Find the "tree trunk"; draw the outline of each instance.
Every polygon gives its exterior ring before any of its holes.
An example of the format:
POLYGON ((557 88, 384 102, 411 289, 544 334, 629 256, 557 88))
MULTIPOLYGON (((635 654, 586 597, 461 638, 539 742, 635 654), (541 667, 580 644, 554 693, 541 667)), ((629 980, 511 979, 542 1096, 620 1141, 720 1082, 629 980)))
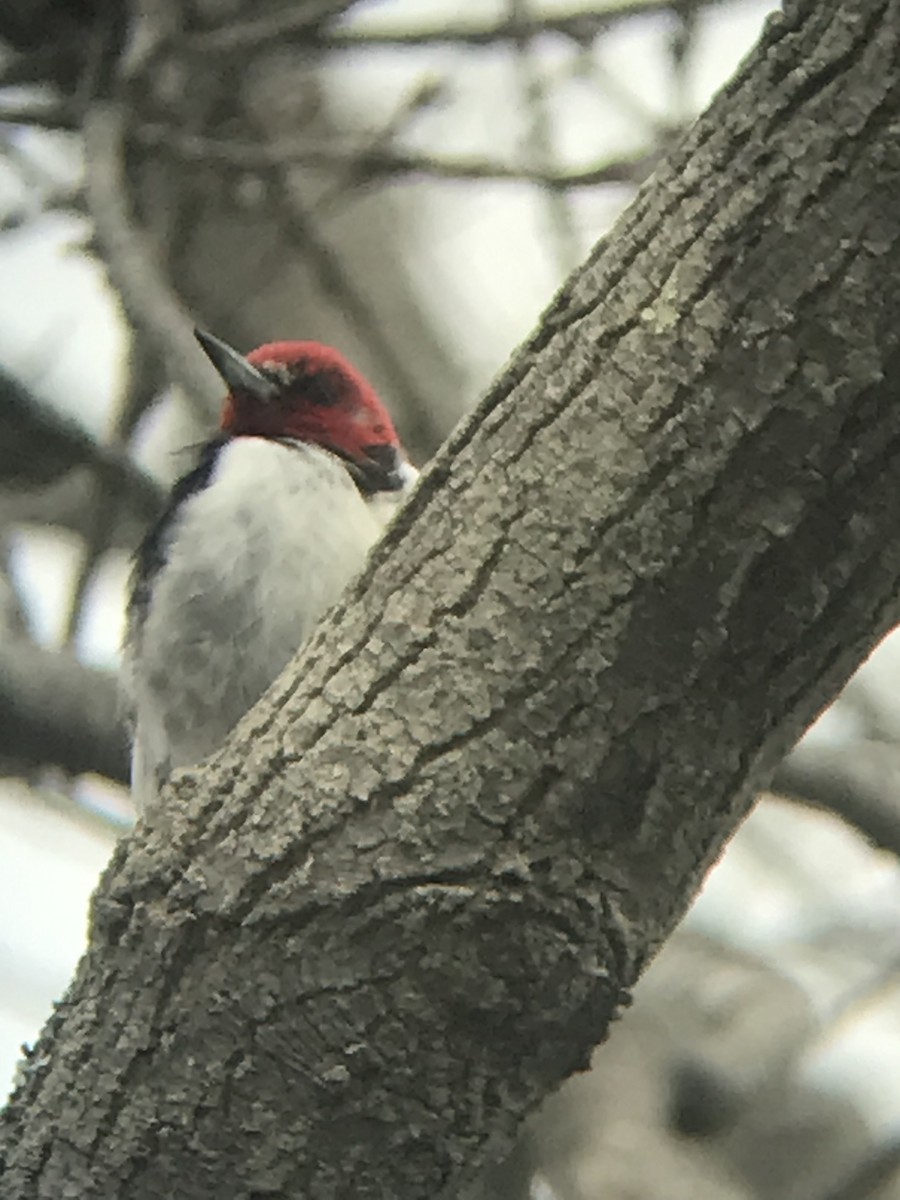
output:
POLYGON ((755 788, 898 613, 900 410, 897 398, 900 244, 900 2, 821 4, 809 0, 772 19, 760 47, 555 302, 480 408, 442 451, 364 575, 289 671, 207 766, 177 776, 161 809, 121 845, 95 899, 91 948, 35 1051, 6 1115, 4 1197, 19 1198, 422 1197, 457 1194, 488 1154, 506 1149, 521 1115, 587 1057, 746 809, 755 788))

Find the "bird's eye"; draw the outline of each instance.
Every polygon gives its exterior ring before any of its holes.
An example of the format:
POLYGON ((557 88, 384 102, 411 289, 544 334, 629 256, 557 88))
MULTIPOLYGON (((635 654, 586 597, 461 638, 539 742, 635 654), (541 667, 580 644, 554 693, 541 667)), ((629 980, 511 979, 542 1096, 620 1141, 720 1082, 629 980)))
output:
POLYGON ((325 408, 335 407, 342 401, 344 392, 342 377, 336 372, 317 367, 313 369, 296 369, 292 382, 293 389, 300 394, 306 403, 325 408))

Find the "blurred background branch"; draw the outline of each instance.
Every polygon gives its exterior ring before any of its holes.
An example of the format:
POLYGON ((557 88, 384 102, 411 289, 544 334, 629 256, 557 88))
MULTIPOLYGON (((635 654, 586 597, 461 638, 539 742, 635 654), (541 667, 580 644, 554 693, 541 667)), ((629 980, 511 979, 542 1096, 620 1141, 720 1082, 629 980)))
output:
POLYGON ((7 769, 13 766, 26 772, 52 764, 74 775, 95 771, 123 784, 128 780, 126 735, 118 718, 119 701, 113 674, 88 667, 63 653, 42 649, 22 639, 15 642, 6 639, 0 650, 0 721, 4 727, 0 755, 7 769))

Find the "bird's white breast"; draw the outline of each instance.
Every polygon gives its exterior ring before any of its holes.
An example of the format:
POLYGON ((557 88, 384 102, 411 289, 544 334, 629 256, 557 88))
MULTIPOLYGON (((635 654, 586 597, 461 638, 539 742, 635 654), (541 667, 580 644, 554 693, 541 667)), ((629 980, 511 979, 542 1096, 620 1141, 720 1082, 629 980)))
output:
POLYGON ((319 619, 361 567, 392 509, 370 505, 359 493, 343 464, 329 453, 301 443, 288 445, 257 438, 236 438, 221 448, 209 486, 185 499, 168 534, 163 565, 154 582, 146 616, 131 650, 130 688, 135 711, 135 795, 139 804, 155 792, 158 779, 174 766, 197 762, 212 752, 282 670, 319 619))

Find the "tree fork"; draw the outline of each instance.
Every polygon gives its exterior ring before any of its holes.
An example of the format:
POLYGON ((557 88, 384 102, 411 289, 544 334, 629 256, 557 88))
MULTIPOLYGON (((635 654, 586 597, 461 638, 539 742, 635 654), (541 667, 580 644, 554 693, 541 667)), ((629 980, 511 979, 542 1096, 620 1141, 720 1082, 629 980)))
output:
POLYGON ((769 771, 899 612, 900 543, 896 537, 896 481, 900 475, 900 300, 896 283, 900 266, 900 1, 858 0, 831 7, 806 0, 771 21, 759 47, 555 301, 478 410, 450 440, 346 599, 214 760, 173 780, 162 807, 121 844, 95 898, 91 947, 32 1055, 3 1125, 3 1197, 158 1198, 455 1196, 487 1156, 508 1147, 519 1118, 570 1071, 584 1065, 653 950, 668 933, 769 771))

